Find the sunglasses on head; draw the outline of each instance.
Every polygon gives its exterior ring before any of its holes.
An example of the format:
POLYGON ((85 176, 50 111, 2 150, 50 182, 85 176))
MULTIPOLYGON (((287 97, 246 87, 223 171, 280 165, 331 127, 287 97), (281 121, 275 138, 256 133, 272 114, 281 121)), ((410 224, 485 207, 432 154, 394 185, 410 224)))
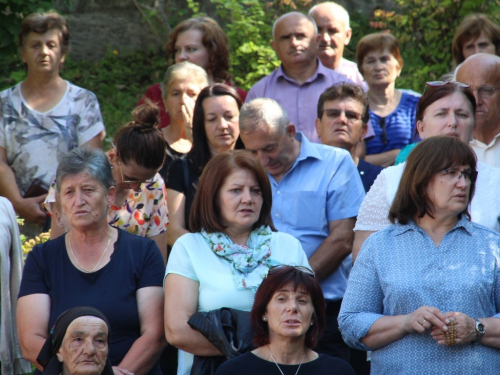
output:
POLYGON ((266 277, 272 274, 281 269, 288 268, 293 268, 306 274, 314 278, 315 278, 315 274, 313 270, 309 268, 301 266, 297 266, 285 265, 284 264, 280 265, 274 266, 270 268, 266 277))

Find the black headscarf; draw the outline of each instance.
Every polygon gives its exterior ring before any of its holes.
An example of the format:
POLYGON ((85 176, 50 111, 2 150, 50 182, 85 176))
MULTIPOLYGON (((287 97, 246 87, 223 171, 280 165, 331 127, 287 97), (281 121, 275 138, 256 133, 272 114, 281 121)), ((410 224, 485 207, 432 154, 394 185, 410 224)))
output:
MULTIPOLYGON (((44 367, 43 375, 60 375, 63 369, 62 363, 58 361, 56 354, 59 350, 61 346, 68 327, 75 319, 84 316, 94 316, 103 320, 106 324, 108 328, 108 341, 111 333, 109 324, 105 316, 98 310, 92 307, 86 307, 77 307, 67 310, 58 317, 54 326, 51 330, 37 358, 38 363, 39 363, 44 367)), ((113 375, 112 367, 108 357, 106 363, 101 375, 113 375)))

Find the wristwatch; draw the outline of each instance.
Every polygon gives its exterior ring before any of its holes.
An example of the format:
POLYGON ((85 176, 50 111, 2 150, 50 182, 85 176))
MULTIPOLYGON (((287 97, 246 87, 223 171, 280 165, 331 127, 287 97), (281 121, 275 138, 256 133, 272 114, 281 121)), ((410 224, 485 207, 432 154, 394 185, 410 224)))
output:
POLYGON ((479 320, 475 320, 475 328, 477 336, 475 342, 477 344, 479 344, 486 331, 484 324, 480 321, 479 320))

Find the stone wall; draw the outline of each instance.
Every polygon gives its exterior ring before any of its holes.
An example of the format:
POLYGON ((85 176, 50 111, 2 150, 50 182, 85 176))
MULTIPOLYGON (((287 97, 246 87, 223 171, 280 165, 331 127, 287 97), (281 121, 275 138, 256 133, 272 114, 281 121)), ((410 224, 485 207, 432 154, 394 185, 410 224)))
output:
MULTIPOLYGON (((131 50, 139 51, 151 48, 162 48, 166 42, 162 37, 151 32, 151 26, 143 22, 143 18, 133 0, 78 0, 72 3, 71 8, 66 8, 60 0, 55 0, 55 5, 67 15, 70 23, 71 45, 70 56, 77 60, 83 60, 98 61, 110 49, 126 52, 131 50)), ((390 0, 338 0, 338 3, 344 6, 349 11, 360 8, 364 13, 369 14, 377 7, 385 7, 390 0)), ((210 15, 214 15, 214 9, 209 0, 201 0, 200 5, 200 10, 210 15)), ((185 6, 185 0, 169 0, 173 9, 185 6)))

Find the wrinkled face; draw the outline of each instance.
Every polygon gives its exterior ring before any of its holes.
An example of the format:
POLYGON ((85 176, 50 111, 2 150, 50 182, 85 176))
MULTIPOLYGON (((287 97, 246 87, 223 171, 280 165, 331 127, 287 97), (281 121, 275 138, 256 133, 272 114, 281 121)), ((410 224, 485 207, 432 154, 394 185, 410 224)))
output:
POLYGON ((196 77, 183 77, 174 80, 167 89, 166 98, 163 98, 166 110, 169 114, 172 121, 183 123, 182 108, 188 97, 195 101, 201 91, 206 85, 206 83, 196 77))
POLYGON ((107 207, 114 203, 115 195, 115 187, 110 187, 108 191, 95 179, 85 172, 82 172, 76 175, 69 175, 62 180, 60 191, 60 201, 62 212, 67 218, 72 227, 82 230, 88 229, 100 225, 106 224, 107 207))
POLYGON ((267 321, 269 329, 269 338, 271 342, 275 337, 287 338, 304 338, 311 325, 314 308, 309 294, 299 288, 295 292, 293 285, 290 284, 283 287, 274 294, 268 304, 263 319, 267 321))
POLYGON ((295 161, 294 150, 295 126, 289 125, 285 133, 273 132, 267 124, 263 124, 256 129, 250 132, 245 133, 241 133, 241 137, 246 149, 258 157, 261 163, 267 171, 271 175, 278 179, 284 176, 291 168, 295 161))
POLYGON ((292 15, 283 19, 276 25, 275 34, 275 40, 272 41, 271 45, 275 51, 279 60, 282 62, 285 68, 290 67, 312 64, 316 57, 316 38, 314 26, 305 18, 296 15, 292 15))
POLYGON ((455 91, 454 93, 438 100, 433 103, 425 109, 422 121, 417 121, 418 130, 421 138, 425 139, 433 136, 446 135, 458 138, 465 143, 469 143, 472 138, 475 122, 471 104, 464 94, 455 91))
POLYGON ((213 155, 226 151, 230 149, 234 149, 237 140, 239 136, 239 110, 238 105, 235 99, 228 95, 209 97, 204 99, 202 105, 205 116, 205 130, 209 147, 213 155))
POLYGON ((58 359, 63 365, 63 375, 100 375, 104 368, 108 353, 108 328, 105 322, 100 318, 92 316, 84 316, 76 319, 68 326, 63 342, 59 350, 56 354, 58 359))
POLYGON ((468 204, 471 182, 470 177, 461 174, 461 172, 470 173, 472 168, 463 165, 458 167, 451 167, 443 171, 436 173, 431 180, 426 188, 426 195, 433 206, 433 213, 436 215, 443 215, 452 217, 458 215, 465 210, 468 204))
POLYGON ((462 51, 465 59, 469 58, 468 57, 478 53, 486 53, 495 55, 497 51, 496 50, 495 46, 492 42, 490 38, 482 31, 478 38, 469 40, 463 44, 462 51))
POLYGON ((209 67, 210 57, 208 51, 203 44, 203 35, 202 31, 195 29, 190 29, 178 34, 175 44, 175 48, 174 52, 175 58, 175 63, 186 61, 188 61, 205 69, 205 70, 209 67))
POLYGON ((241 233, 242 232, 250 232, 254 224, 258 221, 263 202, 261 188, 255 176, 249 171, 245 169, 237 169, 227 177, 219 192, 219 202, 222 224, 227 227, 229 232, 241 233))
POLYGON ((393 83, 399 75, 401 71, 401 68, 398 62, 388 49, 381 51, 371 51, 364 57, 362 65, 362 75, 369 86, 376 85, 385 85, 393 83))
POLYGON ((344 48, 349 43, 352 33, 351 29, 347 29, 347 26, 342 18, 337 15, 328 7, 324 5, 319 5, 311 15, 314 19, 318 27, 319 38, 317 54, 323 64, 329 68, 335 68, 340 61, 343 54, 344 48))
POLYGON ((60 31, 57 29, 51 29, 43 34, 39 34, 31 31, 26 38, 24 45, 20 50, 23 62, 27 64, 29 72, 45 73, 58 72, 61 64, 65 59, 65 55, 62 54, 60 42, 60 31))
POLYGON ((476 125, 476 129, 480 130, 488 128, 496 128, 500 122, 500 90, 491 90, 500 86, 500 78, 499 65, 485 66, 479 63, 469 64, 464 63, 464 67, 459 68, 456 79, 458 81, 470 84, 476 101, 476 111, 475 115, 476 125))
POLYGON ((318 135, 322 143, 332 146, 343 148, 349 151, 364 138, 367 128, 363 126, 362 118, 363 108, 363 104, 353 98, 347 98, 324 102, 324 110, 321 118, 316 120, 316 127, 318 135))

